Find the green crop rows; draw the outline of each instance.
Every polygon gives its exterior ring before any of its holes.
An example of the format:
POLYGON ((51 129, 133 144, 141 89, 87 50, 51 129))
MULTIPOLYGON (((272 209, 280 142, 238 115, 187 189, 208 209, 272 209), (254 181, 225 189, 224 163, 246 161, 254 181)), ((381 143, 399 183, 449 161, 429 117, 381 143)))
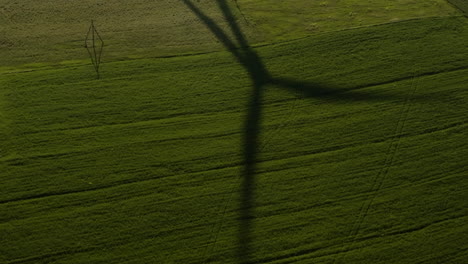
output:
MULTIPOLYGON (((282 23, 279 14, 271 13, 276 19, 268 20, 265 11, 267 1, 239 1, 238 5, 209 5, 208 1, 193 2, 185 0, 175 10, 192 15, 190 21, 198 21, 191 34, 176 30, 177 43, 189 43, 198 37, 200 46, 187 44, 143 56, 146 44, 139 50, 110 42, 98 81, 87 57, 71 60, 80 50, 72 47, 66 62, 60 62, 60 47, 50 54, 40 53, 47 48, 24 40, 24 48, 11 49, 0 69, 0 188, 0 263, 401 263, 463 263, 468 257, 466 130, 468 104, 468 20, 445 2, 440 16, 410 13, 398 21, 376 21, 377 16, 370 16, 367 26, 352 25, 350 29, 328 22, 327 29, 312 34, 298 29, 285 35, 272 29, 282 23)), ((173 1, 161 1, 160 8, 174 8, 173 1)), ((298 8, 308 8, 306 1, 292 0, 298 8)), ((145 10, 146 1, 136 1, 136 10, 145 10)), ((338 5, 338 1, 322 1, 322 7, 338 5)), ((154 36, 139 35, 148 44, 154 36)), ((167 48, 173 40, 158 43, 167 48)), ((68 41, 66 35, 61 35, 64 46, 68 41)))

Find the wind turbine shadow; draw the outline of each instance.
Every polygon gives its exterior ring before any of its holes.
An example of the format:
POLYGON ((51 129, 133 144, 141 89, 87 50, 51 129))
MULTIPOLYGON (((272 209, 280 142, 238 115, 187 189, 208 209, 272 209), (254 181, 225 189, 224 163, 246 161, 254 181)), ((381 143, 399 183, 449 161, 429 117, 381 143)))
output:
POLYGON ((317 98, 326 101, 328 100, 336 102, 345 101, 345 102, 360 101, 379 101, 393 99, 401 99, 401 97, 387 94, 385 95, 381 95, 356 89, 348 89, 342 88, 338 89, 324 84, 306 81, 299 81, 281 77, 273 78, 269 81, 269 84, 285 89, 298 94, 300 96, 306 98, 317 98))
POLYGON ((338 89, 321 84, 271 76, 258 54, 252 49, 237 23, 233 14, 226 0, 216 0, 219 7, 236 41, 231 39, 215 21, 206 15, 190 0, 183 0, 183 2, 205 25, 211 32, 237 60, 239 64, 243 66, 251 79, 252 85, 247 111, 244 123, 244 130, 242 146, 243 150, 243 167, 241 175, 240 210, 237 255, 237 262, 243 264, 253 262, 252 236, 254 213, 256 164, 258 159, 260 127, 262 116, 262 100, 266 85, 271 85, 287 89, 308 98, 317 98, 336 101, 369 100, 381 100, 385 97, 357 91, 338 89))

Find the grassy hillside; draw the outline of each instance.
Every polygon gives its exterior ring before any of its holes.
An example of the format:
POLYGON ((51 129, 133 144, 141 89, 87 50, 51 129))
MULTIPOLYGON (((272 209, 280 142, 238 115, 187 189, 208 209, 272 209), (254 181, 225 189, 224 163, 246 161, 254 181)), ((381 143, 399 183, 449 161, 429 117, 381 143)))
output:
MULTIPOLYGON (((468 22, 462 17, 418 19, 395 23, 320 34, 298 40, 263 46, 255 50, 243 49, 171 58, 125 60, 105 63, 102 68, 102 80, 95 80, 91 66, 77 64, 49 66, 30 70, 10 69, 0 75, 1 114, 9 121, 0 127, 1 133, 10 135, 1 144, 0 239, 0 263, 220 263, 462 263, 468 252, 466 157, 466 128, 468 65, 468 22), (263 85, 262 103, 253 106, 258 115, 259 130, 249 128, 252 92, 259 75, 254 66, 261 66, 271 75, 263 85), (254 148, 256 168, 247 186, 243 177, 249 148, 254 148), (245 146, 248 138, 259 136, 255 146, 245 146)), ((220 33, 217 40, 229 46, 220 33)))
MULTIPOLYGON (((46 1, 24 0, 20 1, 2 0, 0 4, 0 50, 1 66, 27 64, 40 67, 44 63, 87 61, 87 54, 83 46, 86 33, 93 18, 106 44, 103 59, 108 62, 121 59, 163 56, 185 53, 197 53, 223 49, 220 44, 190 10, 179 0, 150 1, 146 0, 134 0, 130 2, 123 0, 101 1, 88 0, 76 1, 64 0, 46 1)), ((233 0, 229 0, 236 20, 251 43, 268 43, 282 39, 303 37, 310 34, 359 26, 420 17, 437 16, 445 16, 460 12, 442 0, 400 0, 396 1, 376 0, 365 2, 353 0, 329 1, 309 1, 297 0, 279 1, 265 0, 261 1, 237 0, 238 6, 233 0)), ((226 28, 226 20, 220 15, 215 1, 195 1, 200 8, 223 28, 226 28)))

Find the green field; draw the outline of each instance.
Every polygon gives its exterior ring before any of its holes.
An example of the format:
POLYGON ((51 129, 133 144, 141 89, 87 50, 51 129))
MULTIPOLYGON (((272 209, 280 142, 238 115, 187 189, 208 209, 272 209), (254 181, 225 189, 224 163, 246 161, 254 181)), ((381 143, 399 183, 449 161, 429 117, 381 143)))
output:
MULTIPOLYGON (((94 0, 71 1, 67 0, 41 1, 27 0, 1 0, 0 5, 0 66, 31 64, 27 66, 41 66, 45 63, 72 63, 86 59, 86 52, 83 48, 84 40, 91 19, 96 20, 96 24, 106 43, 104 61, 109 62, 122 59, 155 57, 206 52, 223 49, 219 42, 184 4, 182 0, 161 0, 157 1, 141 0, 126 1, 122 0, 103 1, 98 3, 94 0)), ((238 6, 232 4, 234 0, 229 0, 233 14, 251 43, 269 43, 287 39, 304 37, 311 34, 366 25, 378 24, 421 17, 460 15, 458 11, 444 0, 397 0, 392 1, 374 0, 363 3, 357 0, 341 0, 315 1, 293 0, 282 1, 272 0, 237 0, 238 6)), ((218 10, 215 0, 200 0, 195 1, 200 8, 223 28, 227 29, 226 21, 218 10)))
POLYGON ((0 264, 25 263, 325 263, 464 263, 468 259, 467 128, 468 96, 468 19, 446 1, 368 1, 334 1, 274 0, 203 1, 107 1, 101 4, 60 0, 50 4, 29 0, 0 3, 0 18, 8 22, 0 25, 0 167, 0 264), (83 45, 90 18, 95 20, 105 42, 101 77, 98 81, 83 45))

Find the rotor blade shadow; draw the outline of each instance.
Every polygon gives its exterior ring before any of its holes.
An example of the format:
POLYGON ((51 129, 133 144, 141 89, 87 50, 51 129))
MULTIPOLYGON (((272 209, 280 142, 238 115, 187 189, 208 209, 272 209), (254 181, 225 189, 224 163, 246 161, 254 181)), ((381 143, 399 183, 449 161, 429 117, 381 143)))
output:
POLYGON ((249 75, 252 82, 252 88, 250 96, 250 100, 247 106, 247 111, 243 129, 244 131, 242 143, 243 151, 243 166, 241 174, 240 207, 238 239, 237 256, 238 263, 249 263, 252 257, 251 236, 252 230, 253 208, 256 165, 258 152, 261 114, 262 114, 261 104, 264 87, 268 82, 270 78, 259 56, 249 47, 247 42, 235 20, 226 0, 217 0, 218 5, 222 12, 239 45, 232 41, 219 25, 206 15, 189 0, 182 0, 187 6, 206 26, 212 33, 238 61, 245 69, 249 75))
POLYGON ((266 84, 289 90, 307 98, 315 98, 332 101, 385 100, 391 98, 384 95, 379 95, 351 89, 337 89, 324 84, 301 81, 285 78, 278 78, 272 77, 259 55, 251 48, 226 0, 217 0, 217 4, 223 15, 235 40, 231 39, 229 35, 212 19, 203 12, 190 0, 183 0, 183 2, 219 41, 230 52, 249 75, 252 83, 252 89, 250 94, 244 123, 242 144, 243 152, 243 165, 241 175, 240 205, 237 253, 237 261, 241 264, 252 263, 254 258, 252 233, 253 228, 257 160, 258 162, 260 129, 262 114, 262 101, 266 84))
POLYGON ((184 4, 201 20, 212 33, 226 48, 230 52, 242 63, 243 57, 241 53, 235 43, 231 41, 229 37, 222 29, 222 28, 217 25, 216 22, 206 15, 197 7, 189 0, 183 0, 184 4))
POLYGON ((290 90, 306 98, 315 98, 327 101, 344 101, 348 102, 357 101, 376 101, 399 100, 407 100, 407 95, 402 95, 387 94, 380 94, 364 91, 361 89, 365 87, 340 89, 324 84, 297 80, 285 78, 271 78, 268 84, 278 87, 290 90))

